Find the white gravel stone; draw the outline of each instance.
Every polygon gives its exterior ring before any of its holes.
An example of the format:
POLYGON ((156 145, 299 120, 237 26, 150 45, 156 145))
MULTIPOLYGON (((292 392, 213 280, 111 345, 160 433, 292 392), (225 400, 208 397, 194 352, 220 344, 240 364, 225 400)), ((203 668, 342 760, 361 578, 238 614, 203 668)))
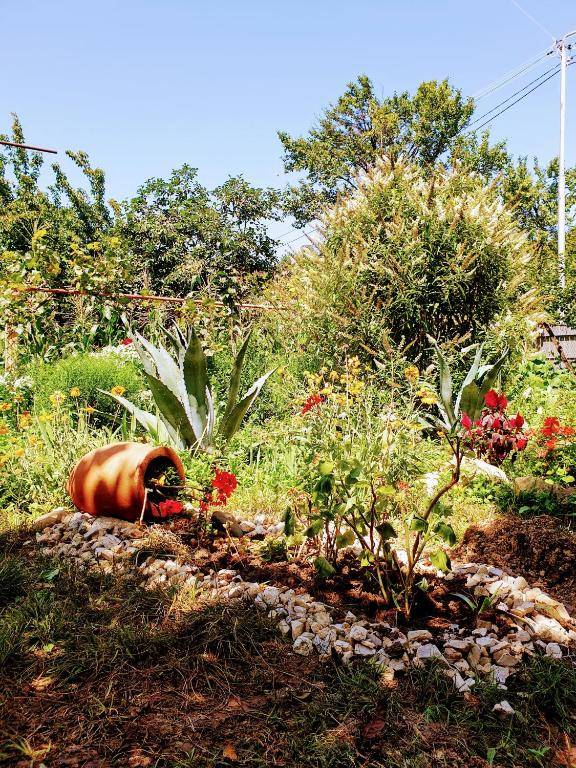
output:
POLYGON ((368 630, 363 626, 359 624, 355 624, 350 628, 349 635, 350 640, 357 642, 365 640, 368 634, 368 630))
POLYGON ((312 653, 313 649, 313 644, 311 639, 302 635, 301 635, 293 642, 293 648, 294 652, 300 655, 304 656, 308 656, 312 653))
POLYGON ((506 699, 494 705, 493 710, 501 719, 506 719, 513 716, 515 713, 515 711, 506 699))

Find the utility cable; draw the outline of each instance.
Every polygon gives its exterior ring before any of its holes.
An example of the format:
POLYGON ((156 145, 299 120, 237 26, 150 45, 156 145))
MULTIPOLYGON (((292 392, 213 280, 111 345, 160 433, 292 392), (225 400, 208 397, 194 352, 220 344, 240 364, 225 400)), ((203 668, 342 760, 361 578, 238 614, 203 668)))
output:
POLYGON ((479 126, 475 127, 472 132, 478 131, 490 123, 499 116, 510 109, 516 104, 521 101, 533 92, 544 85, 548 81, 554 77, 558 73, 560 68, 559 68, 550 75, 543 81, 536 85, 530 90, 521 96, 499 112, 494 115, 479 126))
POLYGON ((555 73, 560 71, 560 66, 556 62, 554 66, 533 80, 528 83, 523 87, 515 92, 488 111, 482 114, 466 127, 468 128, 483 120, 483 119, 491 114, 525 91, 533 85, 537 83, 551 73, 555 73))
POLYGON ((486 86, 471 97, 477 102, 487 97, 521 75, 532 69, 554 52, 551 47, 544 52, 528 62, 525 66, 520 65, 517 68, 506 73, 498 80, 486 86))

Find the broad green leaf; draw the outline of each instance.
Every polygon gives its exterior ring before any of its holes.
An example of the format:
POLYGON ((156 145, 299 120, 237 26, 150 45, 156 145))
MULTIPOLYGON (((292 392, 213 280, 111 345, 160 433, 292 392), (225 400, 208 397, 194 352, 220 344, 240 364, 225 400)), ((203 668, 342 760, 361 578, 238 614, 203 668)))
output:
POLYGON ((453 393, 451 372, 448 364, 436 341, 432 337, 428 336, 429 341, 433 344, 438 362, 440 383, 440 394, 444 412, 451 427, 455 423, 456 419, 453 408, 452 399, 453 393))
POLYGON ((323 557, 319 555, 314 561, 314 565, 318 574, 322 578, 328 578, 334 574, 335 570, 333 566, 323 557))
POLYGON ((348 529, 347 531, 342 534, 339 534, 336 538, 336 545, 338 549, 353 545, 355 541, 355 535, 352 530, 348 529))
POLYGON ((247 412, 259 394, 267 379, 274 373, 273 369, 257 380, 242 399, 236 405, 226 419, 222 420, 219 430, 220 434, 227 440, 231 438, 239 428, 242 421, 247 412))
POLYGON ((447 554, 442 550, 438 550, 430 554, 430 560, 433 566, 439 570, 446 572, 451 569, 451 565, 450 560, 447 554))
POLYGON ((493 388, 499 375, 504 363, 508 356, 509 350, 506 348, 501 356, 496 361, 487 372, 482 380, 480 392, 483 403, 484 397, 489 390, 493 388))
POLYGON ((382 539, 386 540, 397 537, 397 535, 395 530, 389 521, 385 521, 380 524, 376 526, 376 531, 378 532, 382 539))
POLYGON ((306 530, 304 535, 308 538, 312 538, 318 535, 324 526, 324 518, 317 518, 312 521, 310 525, 306 530))
POLYGON ((455 405, 455 413, 458 417, 461 411, 469 414, 467 410, 461 405, 461 401, 464 395, 466 388, 477 379, 480 365, 483 348, 480 344, 476 352, 474 360, 462 384, 457 397, 455 405))
POLYGON ((474 423, 479 418, 483 404, 483 400, 480 394, 480 390, 476 382, 471 382, 464 387, 461 392, 460 409, 460 413, 462 414, 466 413, 474 423))
POLYGON ((457 538, 452 526, 451 526, 443 521, 439 521, 434 528, 434 533, 441 537, 445 542, 452 546, 456 545, 457 538))
POLYGON ((422 518, 418 516, 414 516, 411 521, 409 526, 410 530, 425 533, 428 531, 429 525, 427 521, 422 518))

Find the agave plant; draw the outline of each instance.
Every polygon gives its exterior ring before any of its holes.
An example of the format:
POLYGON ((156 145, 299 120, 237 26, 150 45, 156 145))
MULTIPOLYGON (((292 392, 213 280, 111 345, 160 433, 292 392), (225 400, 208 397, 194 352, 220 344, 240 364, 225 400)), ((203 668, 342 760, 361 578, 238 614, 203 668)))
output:
POLYGON ((442 430, 454 433, 460 428, 462 414, 467 414, 472 422, 478 419, 484 406, 484 397, 494 386, 508 354, 507 348, 494 363, 482 365, 482 359, 483 345, 478 346, 473 363, 465 377, 455 399, 453 397, 453 384, 450 368, 436 341, 428 337, 435 350, 439 373, 439 391, 440 397, 437 406, 441 417, 434 420, 436 426, 442 430))
POLYGON ((142 362, 145 375, 157 408, 156 415, 140 409, 124 397, 108 393, 119 403, 159 442, 169 442, 179 449, 189 449, 211 451, 217 438, 228 441, 238 430, 246 414, 260 393, 264 384, 273 371, 268 372, 253 383, 242 398, 238 399, 242 369, 251 334, 249 333, 236 356, 231 371, 226 407, 220 419, 216 418, 214 398, 207 372, 206 358, 199 337, 192 327, 185 333, 175 324, 172 334, 164 329, 175 353, 175 357, 162 345, 156 347, 138 333, 133 334, 135 347, 142 362))

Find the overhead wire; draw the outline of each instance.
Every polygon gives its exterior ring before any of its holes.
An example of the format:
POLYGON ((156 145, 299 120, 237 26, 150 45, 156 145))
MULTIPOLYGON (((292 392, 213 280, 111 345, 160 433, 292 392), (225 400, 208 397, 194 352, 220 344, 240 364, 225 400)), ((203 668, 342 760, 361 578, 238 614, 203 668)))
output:
POLYGON ((554 52, 551 46, 532 59, 507 72, 497 80, 492 82, 475 93, 472 97, 476 102, 483 99, 500 89, 513 80, 532 69, 554 52))
POLYGON ((480 122, 486 117, 491 114, 529 88, 540 81, 552 72, 555 74, 560 71, 560 66, 557 61, 554 66, 531 81, 524 86, 513 93, 508 97, 494 106, 494 107, 478 117, 467 126, 467 129, 479 122, 480 122))
POLYGON ((480 125, 474 128, 473 131, 477 131, 486 126, 499 116, 510 109, 516 104, 521 101, 533 92, 542 86, 556 75, 560 71, 560 67, 557 69, 544 80, 525 93, 517 99, 480 125))

